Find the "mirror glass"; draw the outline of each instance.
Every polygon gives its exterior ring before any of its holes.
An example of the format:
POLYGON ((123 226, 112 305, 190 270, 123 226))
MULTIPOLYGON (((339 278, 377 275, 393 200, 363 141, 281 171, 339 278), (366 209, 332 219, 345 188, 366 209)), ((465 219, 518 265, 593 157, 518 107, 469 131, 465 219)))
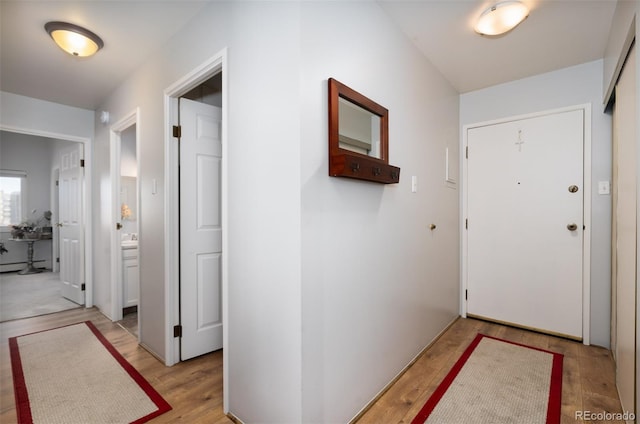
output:
POLYGON ((339 148, 376 158, 381 158, 380 151, 380 125, 381 117, 357 105, 340 96, 339 101, 339 148))
POLYGON ((136 221, 136 207, 137 203, 136 192, 136 177, 121 176, 121 194, 120 198, 121 204, 121 220, 136 221))

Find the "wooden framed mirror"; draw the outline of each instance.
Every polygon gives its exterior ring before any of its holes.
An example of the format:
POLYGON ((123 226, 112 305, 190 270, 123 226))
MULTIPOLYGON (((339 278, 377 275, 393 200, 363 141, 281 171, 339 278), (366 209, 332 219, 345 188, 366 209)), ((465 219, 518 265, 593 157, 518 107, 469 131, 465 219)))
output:
POLYGON ((346 177, 388 184, 399 182, 400 168, 389 165, 388 150, 388 117, 389 113, 387 109, 361 94, 332 78, 328 79, 329 108, 329 175, 336 177, 346 177))

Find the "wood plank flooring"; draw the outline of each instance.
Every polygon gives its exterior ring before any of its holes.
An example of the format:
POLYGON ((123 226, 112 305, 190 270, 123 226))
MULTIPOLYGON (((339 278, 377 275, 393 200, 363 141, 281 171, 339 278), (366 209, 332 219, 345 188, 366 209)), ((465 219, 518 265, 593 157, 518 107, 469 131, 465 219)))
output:
MULTIPOLYGON (((584 422, 576 419, 576 411, 606 412, 615 413, 622 412, 615 384, 615 365, 609 350, 594 346, 585 346, 578 342, 506 326, 473 319, 465 319, 459 318, 390 388, 357 420, 357 424, 380 423, 410 423, 476 335, 480 333, 564 354, 561 423, 571 423, 584 422)), ((609 423, 618 423, 623 421, 605 421, 609 423)))
POLYGON ((222 350, 168 367, 137 344, 137 339, 118 325, 110 321, 95 309, 75 309, 68 311, 20 320, 6 322, 0 324, 0 423, 7 424, 17 422, 8 345, 8 338, 84 321, 91 320, 110 342, 152 385, 170 404, 174 409, 150 421, 156 423, 203 423, 212 424, 233 423, 224 414, 222 408, 222 350))
MULTIPOLYGON (((459 319, 403 374, 393 386, 372 405, 370 409, 357 420, 358 424, 377 423, 407 423, 411 421, 477 333, 481 333, 554 351, 564 354, 562 409, 562 423, 576 423, 575 412, 583 410, 594 412, 622 412, 615 385, 614 363, 609 350, 559 338, 472 319, 459 319)), ((152 423, 203 423, 210 424, 233 423, 222 412, 222 352, 218 351, 171 367, 166 366, 137 344, 137 340, 118 325, 108 320, 96 309, 77 309, 33 318, 0 323, 0 423, 16 423, 15 403, 8 347, 8 338, 83 321, 90 319, 118 350, 155 388, 172 405, 173 410, 153 420, 152 423)))

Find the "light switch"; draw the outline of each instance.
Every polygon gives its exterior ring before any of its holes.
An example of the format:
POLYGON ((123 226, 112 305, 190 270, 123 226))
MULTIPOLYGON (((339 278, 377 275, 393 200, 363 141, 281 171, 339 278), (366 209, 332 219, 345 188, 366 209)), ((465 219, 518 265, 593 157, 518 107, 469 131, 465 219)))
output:
POLYGON ((417 176, 412 176, 411 183, 411 191, 412 193, 416 193, 418 191, 418 187, 417 176))
POLYGON ((610 193, 610 182, 608 181, 599 181, 598 184, 598 194, 603 195, 611 194, 610 193))

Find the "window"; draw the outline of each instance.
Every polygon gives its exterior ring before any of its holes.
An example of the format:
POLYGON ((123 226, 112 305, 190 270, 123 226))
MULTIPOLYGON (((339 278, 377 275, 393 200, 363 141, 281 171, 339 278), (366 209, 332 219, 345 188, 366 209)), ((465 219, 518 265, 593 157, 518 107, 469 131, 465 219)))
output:
POLYGON ((23 212, 25 211, 26 193, 26 172, 18 171, 0 170, 0 227, 6 227, 13 224, 19 224, 22 220, 23 212))

